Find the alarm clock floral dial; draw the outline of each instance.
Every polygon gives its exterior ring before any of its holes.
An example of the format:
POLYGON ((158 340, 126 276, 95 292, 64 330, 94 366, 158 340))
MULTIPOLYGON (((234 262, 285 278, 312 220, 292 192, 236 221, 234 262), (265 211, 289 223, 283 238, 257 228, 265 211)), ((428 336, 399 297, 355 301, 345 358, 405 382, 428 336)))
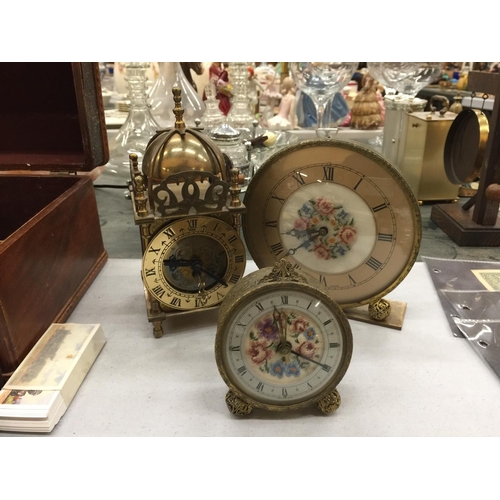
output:
POLYGON ((230 289, 243 275, 246 261, 244 245, 234 228, 217 218, 195 216, 182 218, 161 229, 152 239, 144 252, 142 271, 144 283, 150 294, 163 305, 172 308, 185 310, 213 306, 219 304, 230 289))
POLYGON ((346 337, 345 330, 330 307, 310 294, 282 287, 279 291, 264 293, 242 306, 229 322, 226 335, 221 345, 226 373, 232 385, 257 402, 272 405, 292 405, 315 399, 335 388, 346 370, 352 350, 352 343, 346 337))
POLYGON ((356 144, 339 141, 308 141, 273 155, 258 171, 247 191, 245 201, 248 211, 244 219, 244 235, 250 253, 259 267, 269 266, 279 258, 285 258, 300 270, 310 275, 328 287, 331 297, 343 307, 353 307, 376 300, 389 292, 406 276, 416 259, 421 237, 420 211, 417 202, 404 178, 381 156, 356 144))

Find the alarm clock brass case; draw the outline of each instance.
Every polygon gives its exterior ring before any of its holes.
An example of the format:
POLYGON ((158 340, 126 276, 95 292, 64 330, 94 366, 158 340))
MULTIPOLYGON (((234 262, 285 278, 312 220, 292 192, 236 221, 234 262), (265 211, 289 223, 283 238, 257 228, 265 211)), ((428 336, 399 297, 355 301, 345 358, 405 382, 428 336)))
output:
POLYGON ((162 323, 168 316, 185 314, 218 306, 222 298, 243 275, 246 261, 244 246, 239 234, 241 226, 241 217, 245 209, 239 198, 241 191, 238 182, 239 170, 231 165, 212 141, 197 130, 186 128, 183 118, 180 88, 174 86, 173 91, 175 106, 173 111, 176 118, 175 127, 172 131, 161 132, 151 140, 145 153, 141 173, 137 154, 130 154, 130 175, 129 188, 136 225, 140 226, 140 234, 143 257, 142 274, 148 320, 153 323, 153 332, 156 338, 163 335, 162 323), (197 257, 195 246, 200 243, 200 237, 204 245, 212 245, 225 254, 228 271, 235 271, 226 280, 221 276, 210 277, 210 271, 198 257, 211 254, 205 250, 197 257), (192 272, 193 280, 196 272, 200 295, 194 300, 194 292, 185 289, 176 291, 168 285, 167 270, 173 270, 187 277, 192 272), (172 239, 182 241, 181 253, 191 246, 193 256, 189 262, 170 253, 172 239), (207 299, 206 282, 213 278, 226 286, 217 290, 217 304, 207 299), (164 257, 168 254, 176 260, 165 263, 146 258, 147 252, 156 252, 164 257), (150 273, 156 273, 152 282, 150 273))
POLYGON ((220 375, 229 388, 226 398, 226 403, 230 412, 236 415, 245 415, 249 413, 255 408, 281 412, 291 410, 296 410, 316 404, 319 410, 326 414, 332 413, 339 407, 341 399, 336 388, 344 376, 348 368, 352 357, 353 343, 352 333, 347 317, 337 303, 332 300, 326 288, 315 280, 298 273, 282 258, 274 267, 264 268, 247 275, 228 293, 219 310, 218 322, 215 343, 215 356, 220 375), (325 305, 335 318, 338 324, 342 341, 342 354, 336 369, 325 387, 312 397, 305 397, 303 401, 291 404, 272 404, 260 401, 242 389, 235 381, 228 368, 224 353, 228 329, 241 310, 262 296, 274 292, 281 294, 286 293, 301 293, 310 298, 311 302, 316 301, 325 305))
POLYGON ((350 318, 401 330, 406 307, 406 303, 390 301, 391 307, 372 307, 380 300, 400 284, 415 263, 419 251, 422 231, 419 205, 410 187, 399 171, 383 156, 357 143, 337 140, 322 139, 303 142, 283 149, 273 155, 258 169, 243 199, 248 210, 243 219, 243 230, 247 247, 258 267, 268 266, 276 259, 283 257, 304 272, 327 285, 331 296, 346 312, 350 318), (329 230, 347 222, 332 218, 322 227, 312 220, 319 208, 313 206, 321 197, 325 214, 335 204, 335 197, 346 197, 345 212, 352 215, 359 234, 366 233, 366 221, 370 222, 371 234, 368 245, 358 245, 355 251, 366 249, 366 254, 359 257, 356 263, 340 274, 335 270, 345 260, 342 252, 351 248, 347 244, 330 258, 325 255, 328 249, 333 253, 334 244, 323 240, 330 237, 337 238, 338 234, 329 230), (314 252, 321 258, 330 259, 321 262, 323 267, 310 265, 314 252), (295 228, 293 223, 290 206, 294 207, 295 218, 305 219, 295 228), (307 247, 308 241, 297 237, 301 234, 307 234, 311 244, 307 247), (380 314, 382 310, 391 314, 383 318, 380 314), (358 217, 358 207, 364 218, 358 217), (325 230, 325 237, 319 230, 325 230))

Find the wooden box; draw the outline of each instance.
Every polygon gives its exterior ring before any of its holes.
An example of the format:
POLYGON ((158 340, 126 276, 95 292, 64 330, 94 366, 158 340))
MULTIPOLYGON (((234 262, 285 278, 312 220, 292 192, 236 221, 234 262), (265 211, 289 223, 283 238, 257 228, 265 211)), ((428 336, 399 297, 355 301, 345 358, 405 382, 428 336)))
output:
POLYGON ((107 254, 104 248, 92 179, 88 172, 106 163, 109 157, 98 67, 96 63, 0 63, 0 373, 5 379, 12 373, 51 324, 64 322, 106 262, 107 254))

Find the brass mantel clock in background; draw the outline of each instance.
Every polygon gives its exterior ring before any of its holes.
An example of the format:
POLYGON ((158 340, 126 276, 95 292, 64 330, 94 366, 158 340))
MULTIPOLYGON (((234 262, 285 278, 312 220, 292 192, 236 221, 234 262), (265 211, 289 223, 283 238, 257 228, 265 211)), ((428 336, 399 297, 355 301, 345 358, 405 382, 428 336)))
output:
POLYGON ((364 321, 375 322, 394 328, 402 328, 406 303, 388 301, 382 298, 401 282, 408 273, 416 260, 421 240, 421 223, 418 202, 404 178, 384 157, 369 149, 355 143, 333 140, 313 140, 283 149, 267 160, 257 172, 247 190, 244 200, 247 211, 243 218, 244 237, 250 253, 258 267, 268 267, 283 257, 297 269, 314 278, 327 287, 331 296, 346 312, 348 317, 364 321))
POLYGON ((219 305, 231 288, 243 277, 246 261, 246 251, 239 234, 242 214, 246 209, 239 199, 238 169, 234 168, 213 142, 198 130, 186 128, 183 118, 180 88, 173 88, 175 106, 174 111, 176 119, 175 128, 159 132, 151 139, 144 154, 141 173, 139 169, 137 155, 130 154, 131 190, 135 223, 140 226, 142 253, 142 274, 149 322, 153 322, 153 331, 156 338, 163 335, 162 321, 169 315, 190 313, 219 305))

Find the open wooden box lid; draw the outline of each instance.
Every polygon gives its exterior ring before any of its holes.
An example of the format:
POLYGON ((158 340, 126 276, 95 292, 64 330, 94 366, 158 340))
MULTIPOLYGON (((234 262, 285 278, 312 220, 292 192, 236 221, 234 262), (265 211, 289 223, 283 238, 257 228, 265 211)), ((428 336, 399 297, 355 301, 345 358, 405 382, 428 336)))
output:
POLYGON ((20 170, 37 171, 42 170, 68 172, 85 172, 107 163, 109 156, 98 64, 89 62, 79 63, 61 62, 37 63, 0 63, 0 171, 20 170))

